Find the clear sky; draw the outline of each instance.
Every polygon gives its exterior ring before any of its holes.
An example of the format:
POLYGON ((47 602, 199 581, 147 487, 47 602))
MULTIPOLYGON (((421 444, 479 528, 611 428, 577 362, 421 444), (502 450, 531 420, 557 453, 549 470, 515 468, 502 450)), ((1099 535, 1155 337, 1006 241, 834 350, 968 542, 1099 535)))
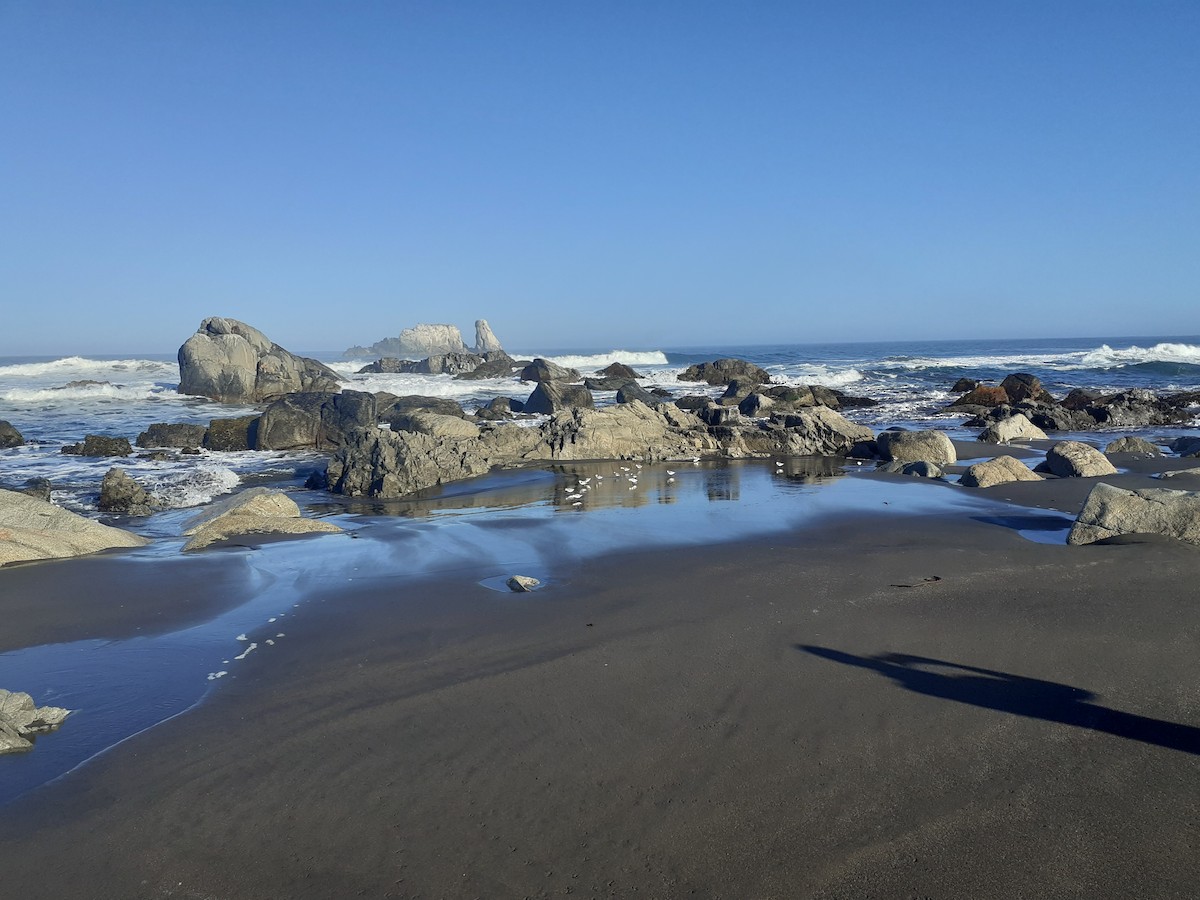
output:
POLYGON ((453 322, 467 331, 482 316, 511 347, 644 348, 706 344, 981 337, 1200 334, 1200 2, 1180 2, 896 2, 645 0, 307 2, 75 2, 0 0, 0 353, 173 352, 207 315, 240 317, 295 350, 367 344, 419 322, 453 322))

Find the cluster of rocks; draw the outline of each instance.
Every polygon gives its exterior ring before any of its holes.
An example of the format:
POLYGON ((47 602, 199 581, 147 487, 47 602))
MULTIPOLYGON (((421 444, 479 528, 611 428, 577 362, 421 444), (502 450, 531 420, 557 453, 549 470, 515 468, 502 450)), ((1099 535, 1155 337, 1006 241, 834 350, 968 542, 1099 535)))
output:
MULTIPOLYGON (((414 327, 402 330, 399 336, 378 341, 369 347, 357 346, 349 348, 343 355, 347 360, 370 356, 399 358, 414 356, 419 358, 448 354, 461 354, 469 351, 457 326, 445 324, 420 324, 414 327)), ((483 355, 503 351, 502 346, 485 319, 480 319, 475 322, 475 354, 483 355)))
POLYGON ((57 730, 72 710, 49 706, 37 707, 30 694, 0 689, 0 755, 31 750, 35 736, 57 730))
POLYGON ((954 391, 966 391, 946 408, 950 411, 964 413, 972 416, 965 424, 970 427, 991 427, 1019 414, 1041 431, 1089 431, 1104 429, 1164 426, 1185 424, 1193 418, 1188 409, 1200 403, 1200 396, 1195 392, 1178 393, 1160 397, 1149 391, 1136 389, 1105 395, 1076 388, 1057 401, 1042 385, 1040 379, 1028 373, 1009 374, 999 385, 988 385, 964 379, 955 384, 954 391))

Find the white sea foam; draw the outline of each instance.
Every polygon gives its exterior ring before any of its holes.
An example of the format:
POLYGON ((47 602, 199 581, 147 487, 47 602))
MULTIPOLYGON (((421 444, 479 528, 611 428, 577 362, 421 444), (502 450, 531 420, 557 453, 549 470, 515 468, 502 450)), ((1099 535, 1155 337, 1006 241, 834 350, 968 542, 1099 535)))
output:
POLYGON ((1117 368, 1133 364, 1160 362, 1194 365, 1200 365, 1200 346, 1180 343, 1160 343, 1148 348, 1133 346, 1123 349, 1114 349, 1106 344, 1083 355, 1081 362, 1083 367, 1094 368, 1117 368))
POLYGON ((822 365, 809 365, 805 366, 773 366, 768 369, 777 380, 781 380, 788 384, 796 385, 800 384, 807 385, 812 384, 832 388, 837 388, 863 381, 864 376, 862 372, 855 368, 837 369, 822 365))
POLYGON ((240 477, 233 469, 215 462, 205 462, 188 468, 162 472, 138 473, 138 479, 165 508, 189 508, 208 503, 217 496, 231 492, 240 485, 240 477))
POLYGON ((44 388, 13 388, 0 391, 0 400, 16 404, 43 403, 66 403, 72 401, 135 401, 178 397, 174 384, 170 386, 143 383, 127 384, 102 383, 74 384, 44 388))
POLYGON ((568 355, 543 357, 561 366, 582 370, 603 368, 613 363, 622 363, 631 367, 668 365, 668 359, 663 351, 635 351, 613 350, 605 353, 586 355, 568 355))

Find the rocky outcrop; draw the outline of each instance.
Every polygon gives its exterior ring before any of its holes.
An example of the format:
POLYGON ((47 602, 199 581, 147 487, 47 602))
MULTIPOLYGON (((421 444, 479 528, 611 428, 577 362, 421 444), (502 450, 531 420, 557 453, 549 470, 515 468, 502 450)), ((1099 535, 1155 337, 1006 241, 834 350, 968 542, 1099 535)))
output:
POLYGON ((634 381, 628 381, 617 390, 616 397, 616 403, 623 404, 638 401, 650 406, 670 402, 669 398, 657 395, 634 381))
POLYGON ((1180 457, 1200 457, 1200 436, 1195 437, 1189 436, 1174 439, 1169 445, 1169 448, 1180 457))
POLYGON ((67 709, 49 706, 37 707, 29 694, 0 689, 0 754, 28 751, 33 748, 35 736, 57 730, 72 711, 67 709))
POLYGON ((485 406, 477 410, 475 414, 478 419, 495 421, 513 418, 517 414, 524 412, 524 403, 508 397, 497 397, 488 402, 485 406))
MULTIPOLYGON (((1076 388, 1060 401, 1055 401, 1037 385, 1023 380, 1015 384, 1006 379, 1016 396, 1024 399, 1014 399, 1004 387, 980 387, 951 404, 948 409, 976 413, 976 417, 967 422, 968 426, 983 427, 1016 415, 1023 415, 1044 431, 1085 431, 1116 428, 1135 428, 1186 424, 1192 418, 1188 409, 1177 405, 1168 398, 1159 398, 1149 391, 1131 390, 1103 396, 1076 388)), ((1025 379, 1033 376, 1008 376, 1013 379, 1025 379)))
POLYGON ((12 488, 13 490, 44 501, 49 502, 52 496, 52 484, 49 479, 42 477, 33 477, 25 481, 22 485, 12 488))
POLYGON ((399 397, 380 393, 377 397, 379 404, 378 419, 397 431, 410 430, 410 416, 417 411, 433 412, 438 414, 463 417, 467 414, 457 402, 448 398, 414 395, 399 397))
POLYGON ((288 393, 314 391, 338 391, 340 387, 338 374, 318 361, 295 355, 269 340, 262 332, 237 320, 211 316, 203 321, 197 331, 180 348, 178 354, 180 377, 179 393, 207 397, 215 401, 254 403, 274 400, 288 393))
POLYGON ((1200 493, 1162 489, 1125 490, 1100 482, 1090 492, 1068 536, 1068 543, 1075 545, 1086 544, 1125 534, 1153 534, 1165 536, 1193 544, 1200 544, 1200 493))
POLYGON ((147 516, 161 507, 157 500, 122 469, 114 467, 107 472, 102 481, 97 507, 102 511, 132 516, 147 516))
POLYGON ((25 443, 24 438, 20 432, 9 422, 5 420, 0 420, 0 449, 7 449, 23 445, 25 443))
POLYGON ((1006 391, 1002 387, 994 385, 978 385, 973 388, 950 404, 950 408, 960 407, 991 408, 1003 405, 1009 405, 1011 401, 1006 391))
POLYGON ((456 374, 455 378, 459 380, 481 380, 487 378, 511 378, 514 370, 519 363, 502 350, 497 350, 484 353, 480 364, 470 371, 456 374))
MULTIPOLYGON (((789 413, 773 416, 767 426, 769 431, 783 431, 778 452, 796 456, 847 456, 863 442, 873 441, 875 434, 868 428, 851 422, 834 410, 820 405, 809 409, 799 409, 789 413)), ((743 435, 750 433, 744 429, 743 435)))
POLYGON ((1053 397, 1043 387, 1038 377, 1027 373, 1014 373, 1005 377, 1000 386, 1006 393, 1011 403, 1019 403, 1023 401, 1046 402, 1053 402, 1053 397))
POLYGON ((1135 436, 1126 436, 1110 442, 1104 449, 1105 454, 1134 454, 1147 457, 1159 457, 1163 455, 1160 449, 1154 444, 1142 438, 1135 436))
POLYGON ((727 385, 733 379, 738 379, 744 382, 756 384, 770 384, 771 375, 763 369, 747 361, 733 358, 723 358, 688 367, 684 372, 678 375, 679 381, 702 382, 712 385, 727 385))
POLYGON ((463 416, 445 415, 427 411, 414 411, 409 416, 406 430, 416 433, 425 434, 440 439, 459 441, 473 440, 479 438, 481 434, 479 426, 463 416))
POLYGON ((203 513, 187 522, 183 535, 191 537, 182 550, 194 551, 230 538, 254 534, 271 535, 300 535, 316 533, 341 533, 342 529, 331 522, 302 518, 298 505, 283 492, 262 487, 252 488, 212 504, 203 513))
POLYGON ((127 438, 88 434, 83 441, 72 445, 64 446, 61 450, 62 454, 76 455, 90 457, 122 457, 129 456, 134 451, 127 438))
POLYGON ((211 420, 206 430, 203 443, 205 449, 224 452, 232 452, 252 450, 257 446, 257 434, 259 422, 259 416, 252 415, 232 418, 220 418, 211 420))
POLYGON ((196 448, 203 444, 207 428, 203 425, 185 424, 155 423, 149 426, 146 431, 139 434, 136 440, 136 446, 143 448, 196 448))
POLYGON ((1078 441, 1059 441, 1047 451, 1045 466, 1052 474, 1061 477, 1097 477, 1117 474, 1117 470, 1101 452, 1093 447, 1078 441))
POLYGON ((466 442, 440 439, 417 432, 368 429, 356 433, 348 444, 339 450, 328 463, 324 484, 330 492, 356 497, 392 498, 402 496, 440 484, 484 474, 493 466, 494 449, 478 439, 466 442))
POLYGON ((905 462, 928 461, 942 466, 954 464, 958 459, 953 443, 943 432, 930 430, 907 431, 903 430, 887 430, 879 434, 876 439, 880 455, 884 459, 905 462))
POLYGON ((50 503, 19 492, 0 490, 0 565, 21 561, 80 556, 108 549, 140 547, 148 543, 146 539, 122 530, 106 526, 63 509, 50 503))
POLYGON ((654 460, 683 458, 697 453, 718 451, 719 445, 695 416, 668 405, 651 408, 638 402, 600 409, 568 409, 557 413, 536 432, 537 443, 522 455, 524 460, 602 460, 633 459, 654 460))
POLYGON ((420 357, 426 357, 440 354, 464 352, 468 349, 457 326, 446 324, 419 324, 411 328, 403 329, 398 338, 399 345, 401 349, 399 355, 408 355, 420 357))
POLYGON ((254 450, 286 450, 303 449, 332 450, 344 444, 349 433, 358 428, 375 426, 377 419, 377 402, 374 394, 348 390, 336 393, 304 393, 290 394, 272 403, 259 418, 255 434, 254 450))
POLYGON ((982 442, 991 443, 1008 443, 1015 440, 1042 440, 1047 439, 1046 433, 1039 428, 1023 415, 1019 413, 989 425, 976 439, 982 442))
POLYGON ((550 414, 562 409, 571 408, 594 408, 594 399, 586 387, 555 381, 540 381, 524 404, 524 412, 536 414, 550 414))
POLYGON ((1041 476, 1031 470, 1024 463, 1010 456, 1001 456, 990 460, 969 466, 960 478, 959 483, 967 487, 985 488, 1014 481, 1036 481, 1043 480, 1041 476))
POLYGON ((581 376, 578 371, 566 368, 543 358, 536 358, 523 368, 519 376, 521 381, 542 383, 549 382, 577 382, 581 380, 581 376))
POLYGON ((644 377, 627 365, 618 362, 614 362, 595 373, 602 378, 611 378, 627 380, 632 380, 644 377))
POLYGON ((475 321, 475 352, 479 354, 503 352, 503 347, 486 320, 480 319, 475 321))

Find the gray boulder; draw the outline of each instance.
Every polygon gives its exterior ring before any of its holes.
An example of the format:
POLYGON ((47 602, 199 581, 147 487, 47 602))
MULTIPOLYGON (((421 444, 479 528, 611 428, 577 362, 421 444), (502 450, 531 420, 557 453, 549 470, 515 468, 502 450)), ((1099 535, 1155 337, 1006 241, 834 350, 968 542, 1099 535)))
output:
POLYGON ((727 385, 733 378, 756 384, 770 384, 771 375, 763 369, 747 361, 733 358, 724 358, 691 366, 678 376, 680 381, 703 382, 712 385, 727 385))
POLYGON ((331 450, 345 443, 348 433, 358 428, 375 426, 377 419, 377 402, 374 394, 348 390, 336 393, 320 392, 290 394, 272 403, 261 415, 256 431, 254 450, 282 450, 305 449, 331 450))
POLYGON ((477 410, 475 414, 476 418, 490 421, 510 419, 515 415, 524 411, 524 403, 508 397, 497 397, 488 402, 485 406, 477 410))
POLYGON ((697 407, 692 410, 702 422, 710 426, 730 426, 742 422, 742 415, 738 407, 722 405, 706 399, 704 405, 697 407))
POLYGON ((1123 490, 1100 482, 1090 492, 1068 536, 1068 543, 1075 545, 1086 544, 1124 534, 1151 534, 1162 535, 1193 544, 1200 544, 1200 493, 1162 489, 1123 490))
POLYGON ((210 421, 203 440, 203 447, 209 450, 225 452, 236 452, 256 449, 257 443, 257 434, 260 417, 255 415, 214 419, 210 421))
POLYGON ((250 534, 279 535, 300 535, 316 533, 342 533, 342 528, 328 521, 303 518, 297 504, 283 492, 261 487, 249 489, 212 504, 197 516, 187 522, 183 534, 191 539, 182 547, 185 552, 199 550, 216 542, 250 534))
POLYGON ((103 525, 44 501, 19 492, 0 490, 0 565, 21 561, 80 556, 108 549, 140 547, 148 543, 146 539, 122 530, 103 525))
POLYGON ((799 456, 819 455, 832 456, 845 456, 850 454, 856 446, 874 439, 875 435, 869 428, 851 422, 835 410, 824 406, 818 406, 807 409, 802 409, 772 417, 771 422, 782 429, 782 443, 777 451, 786 455, 799 456))
POLYGON ((581 380, 581 375, 577 370, 565 368, 544 358, 536 358, 520 372, 520 381, 544 383, 549 382, 577 382, 581 380))
POLYGON ((638 401, 650 406, 670 401, 665 398, 656 395, 635 382, 626 383, 617 390, 616 403, 623 404, 638 401))
POLYGON ((507 580, 506 584, 510 591, 519 593, 526 592, 530 592, 536 589, 541 583, 538 579, 528 576, 514 575, 507 580))
POLYGON ((338 391, 340 387, 338 374, 318 361, 295 355, 269 340, 261 331, 234 319, 212 317, 204 319, 197 331, 180 348, 178 354, 180 377, 179 393, 206 397, 223 402, 256 402, 270 401, 289 393, 312 391, 338 391))
MULTIPOLYGON (((328 464, 325 478, 327 489, 334 493, 355 497, 395 498, 444 483, 485 474, 492 468, 494 455, 480 440, 468 441, 448 440, 417 432, 366 429, 354 434, 348 444, 338 450, 328 464)), ((514 433, 526 430, 513 428, 514 433)))
POLYGON ((460 416, 446 415, 425 411, 415 411, 409 416, 407 430, 418 433, 425 434, 441 439, 460 441, 478 439, 481 433, 479 426, 466 418, 460 416))
POLYGON ((1117 474, 1117 470, 1101 452, 1093 447, 1078 441, 1060 441, 1052 446, 1047 452, 1045 466, 1051 473, 1060 477, 1097 477, 1117 474))
POLYGON ((455 376, 472 373, 485 362, 484 358, 480 355, 468 352, 455 352, 451 353, 432 355, 418 362, 413 369, 414 373, 435 375, 444 374, 455 376))
POLYGON ((1110 442, 1104 449, 1105 454, 1134 454, 1145 456, 1159 457, 1163 455, 1160 449, 1154 444, 1142 438, 1135 436, 1126 436, 1110 442))
POLYGON ((407 355, 426 357, 439 354, 465 352, 467 348, 457 326, 446 324, 419 324, 413 327, 402 330, 397 340, 401 351, 398 355, 407 355))
POLYGON ((1036 481, 1043 480, 1041 476, 1031 470, 1024 463, 1010 456, 1001 456, 990 460, 969 466, 960 478, 959 484, 968 487, 984 488, 1015 481, 1036 481))
POLYGON ((1169 448, 1180 457, 1200 457, 1200 436, 1195 437, 1191 436, 1186 436, 1175 439, 1169 444, 1169 448))
POLYGON ((882 473, 895 474, 914 477, 932 478, 936 479, 945 477, 945 473, 941 467, 927 461, 922 460, 914 462, 893 461, 885 463, 878 467, 877 471, 882 473))
POLYGON ((475 321, 475 352, 481 354, 503 352, 503 347, 486 320, 480 319, 475 321))
POLYGON ((132 516, 145 516, 162 507, 156 499, 121 468, 113 467, 107 472, 102 481, 97 507, 102 511, 132 516))
POLYGON ((415 373, 418 361, 407 360, 394 357, 383 357, 359 368, 355 374, 400 374, 415 373))
POLYGON ((768 415, 776 404, 775 400, 765 394, 752 392, 737 404, 737 409, 744 415, 751 417, 764 417, 768 415))
POLYGON ((52 484, 49 479, 42 477, 33 477, 25 481, 21 486, 12 489, 32 497, 48 502, 51 500, 52 492, 52 484))
POLYGON ((30 694, 0 689, 0 754, 28 751, 34 747, 33 739, 38 735, 57 730, 72 711, 67 709, 47 706, 37 708, 30 694))
POLYGON ((1016 413, 989 426, 977 437, 978 441, 989 443, 1008 443, 1015 440, 1042 440, 1047 439, 1046 433, 1040 428, 1035 425, 1024 415, 1020 413, 1016 413))
POLYGON ((518 362, 502 350, 496 350, 483 354, 482 361, 471 371, 457 373, 454 377, 459 380, 481 380, 491 378, 511 378, 518 362))
POLYGON ((627 365, 618 362, 614 362, 597 372, 597 375, 603 378, 616 378, 628 380, 638 379, 644 377, 627 365))
POLYGON ((63 447, 60 451, 64 454, 92 457, 124 457, 132 454, 133 448, 125 437, 116 437, 88 434, 82 442, 63 447))
POLYGON ((204 425, 186 424, 155 423, 151 425, 136 438, 136 446, 143 448, 177 448, 200 447, 203 443, 207 429, 204 425))
POLYGON ((594 408, 594 400, 587 388, 581 385, 574 385, 556 381, 540 381, 524 404, 525 412, 536 414, 550 414, 559 410, 569 408, 594 408))
POLYGON ((5 420, 0 420, 0 449, 7 449, 23 445, 25 442, 21 433, 9 422, 5 420))
POLYGON ((886 430, 876 437, 879 452, 884 460, 895 460, 903 462, 927 461, 942 466, 954 464, 957 460, 956 452, 953 444, 944 432, 929 430, 908 431, 904 430, 886 430))

